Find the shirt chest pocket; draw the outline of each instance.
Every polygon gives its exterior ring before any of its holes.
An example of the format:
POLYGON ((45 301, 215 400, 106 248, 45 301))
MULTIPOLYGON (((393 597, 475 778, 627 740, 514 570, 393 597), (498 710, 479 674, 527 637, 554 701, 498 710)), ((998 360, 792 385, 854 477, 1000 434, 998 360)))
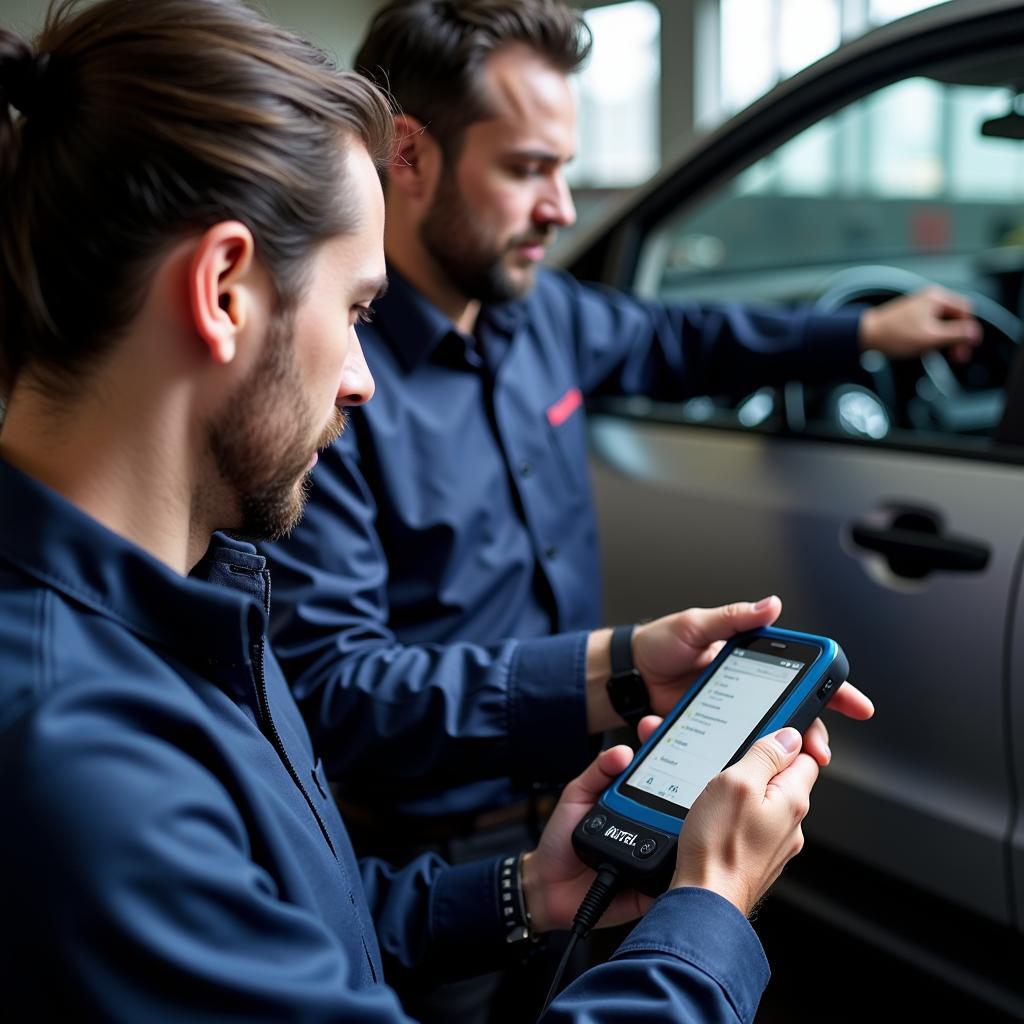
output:
POLYGON ((553 469, 565 488, 578 495, 585 493, 587 477, 587 446, 582 394, 578 387, 571 387, 546 408, 544 426, 553 461, 553 469))

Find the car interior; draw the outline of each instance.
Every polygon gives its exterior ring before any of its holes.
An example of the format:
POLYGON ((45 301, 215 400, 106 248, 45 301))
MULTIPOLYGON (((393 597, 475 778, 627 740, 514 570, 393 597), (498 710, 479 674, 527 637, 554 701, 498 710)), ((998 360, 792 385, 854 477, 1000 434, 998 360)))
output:
POLYGON ((963 452, 991 451, 1024 445, 1024 410, 1005 399, 1024 372, 1019 362, 1024 294, 1024 102, 1020 52, 1015 49, 999 57, 962 61, 885 85, 817 121, 727 181, 663 219, 641 242, 634 284, 636 293, 664 299, 752 299, 787 305, 810 303, 827 312, 856 304, 876 305, 934 282, 968 296, 984 337, 969 363, 955 363, 936 353, 919 360, 892 363, 876 352, 864 353, 857 375, 821 388, 794 381, 781 388, 764 388, 743 397, 696 398, 680 406, 644 407, 643 415, 661 420, 963 452))

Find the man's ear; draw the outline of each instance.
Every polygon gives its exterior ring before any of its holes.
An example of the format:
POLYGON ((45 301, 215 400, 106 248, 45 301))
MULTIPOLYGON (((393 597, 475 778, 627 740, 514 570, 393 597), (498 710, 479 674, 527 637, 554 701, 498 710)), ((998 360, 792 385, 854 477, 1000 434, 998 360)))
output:
POLYGON ((255 255, 255 242, 249 229, 238 221, 225 221, 212 226, 199 239, 189 265, 188 286, 193 321, 197 334, 207 347, 214 362, 224 364, 231 362, 237 350, 237 337, 253 311, 250 307, 253 300, 251 273, 255 255))
POLYGON ((438 143, 420 121, 408 115, 396 115, 395 120, 396 144, 394 157, 388 167, 388 186, 396 189, 412 201, 430 200, 441 172, 443 161, 443 154, 438 143))

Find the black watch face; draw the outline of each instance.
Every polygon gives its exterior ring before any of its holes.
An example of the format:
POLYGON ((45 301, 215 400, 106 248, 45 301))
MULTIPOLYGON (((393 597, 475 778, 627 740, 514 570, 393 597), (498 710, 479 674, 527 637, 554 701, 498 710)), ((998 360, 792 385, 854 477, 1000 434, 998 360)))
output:
POLYGON ((645 709, 648 705, 648 694, 642 679, 636 669, 627 673, 612 677, 609 682, 608 687, 609 695, 614 708, 619 714, 645 709))

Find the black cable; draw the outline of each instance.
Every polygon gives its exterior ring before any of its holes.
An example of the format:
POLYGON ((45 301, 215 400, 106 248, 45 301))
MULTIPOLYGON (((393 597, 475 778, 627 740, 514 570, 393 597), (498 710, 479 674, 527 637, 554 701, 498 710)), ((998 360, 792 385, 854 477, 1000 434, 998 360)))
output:
POLYGON ((557 993, 563 976, 571 955, 577 944, 580 937, 575 931, 571 933, 564 952, 553 978, 539 1016, 542 1018, 554 997, 557 993))
POLYGON ((556 970, 540 1013, 542 1017, 559 989, 560 984, 572 953, 579 941, 587 936, 598 923, 619 889, 619 875, 614 867, 604 864, 600 869, 577 910, 565 951, 556 970))

